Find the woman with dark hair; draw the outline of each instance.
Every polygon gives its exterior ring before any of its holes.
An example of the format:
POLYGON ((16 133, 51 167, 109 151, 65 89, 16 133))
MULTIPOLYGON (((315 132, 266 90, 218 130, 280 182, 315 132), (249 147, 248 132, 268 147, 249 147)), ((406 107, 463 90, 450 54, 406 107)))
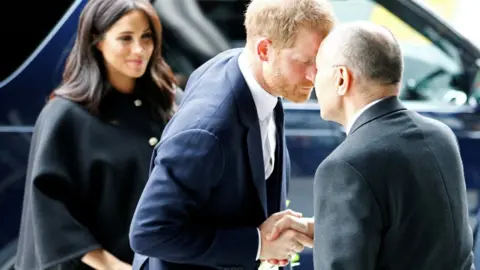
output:
POLYGON ((38 117, 31 144, 16 265, 16 269, 24 270, 63 269, 130 269, 133 257, 128 238, 129 226, 138 200, 148 178, 150 160, 153 148, 157 144, 166 123, 175 111, 175 77, 161 56, 161 25, 155 10, 147 0, 89 0, 81 15, 75 44, 67 60, 62 84, 53 92, 49 101, 38 117))

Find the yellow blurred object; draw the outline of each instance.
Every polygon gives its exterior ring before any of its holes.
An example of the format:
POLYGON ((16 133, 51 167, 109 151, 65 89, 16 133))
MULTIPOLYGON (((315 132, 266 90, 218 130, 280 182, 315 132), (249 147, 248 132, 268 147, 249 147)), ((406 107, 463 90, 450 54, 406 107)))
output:
MULTIPOLYGON (((370 16, 370 21, 377 24, 382 25, 390 29, 397 39, 402 42, 406 42, 412 44, 430 44, 431 42, 407 24, 380 5, 375 3, 370 16)), ((431 10, 441 18, 446 21, 452 20, 458 7, 458 0, 424 0, 420 2, 431 9, 431 10)))
POLYGON ((375 4, 370 17, 370 21, 377 24, 388 28, 395 36, 399 41, 414 44, 428 44, 431 42, 411 27, 389 11, 379 4, 375 4))
POLYGON ((300 255, 298 254, 296 254, 292 257, 291 262, 291 263, 295 263, 299 262, 300 259, 300 255))
POLYGON ((286 200, 286 207, 288 207, 290 203, 290 200, 286 200))
POLYGON ((425 0, 425 5, 432 9, 436 14, 444 20, 448 21, 453 19, 455 13, 457 8, 458 8, 458 0, 425 0))

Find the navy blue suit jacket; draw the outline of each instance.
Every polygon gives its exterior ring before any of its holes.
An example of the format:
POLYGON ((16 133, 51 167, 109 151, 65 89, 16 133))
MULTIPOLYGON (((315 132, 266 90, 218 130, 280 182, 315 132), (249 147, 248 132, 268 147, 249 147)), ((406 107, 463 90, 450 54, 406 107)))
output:
POLYGON ((197 69, 191 76, 186 86, 185 95, 178 111, 165 129, 161 140, 154 152, 150 177, 138 204, 131 226, 130 237, 131 246, 136 253, 134 269, 166 270, 189 269, 254 269, 258 266, 255 261, 258 245, 257 227, 271 214, 285 209, 288 156, 285 148, 283 109, 280 100, 275 109, 277 132, 277 145, 275 169, 269 179, 265 180, 260 128, 255 103, 238 65, 239 48, 221 53, 197 69))

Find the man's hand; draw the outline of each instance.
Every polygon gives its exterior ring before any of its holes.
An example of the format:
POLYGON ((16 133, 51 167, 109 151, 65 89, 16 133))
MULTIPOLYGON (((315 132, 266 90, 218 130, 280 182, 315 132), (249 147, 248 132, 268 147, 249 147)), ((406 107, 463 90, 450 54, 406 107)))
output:
POLYGON ((306 218, 295 216, 282 216, 282 218, 277 221, 274 225, 270 234, 266 236, 268 240, 272 241, 278 238, 283 231, 290 229, 292 229, 303 233, 312 239, 312 243, 313 245, 314 231, 314 218, 306 218))
MULTIPOLYGON (((272 241, 276 239, 285 231, 290 229, 299 232, 303 233, 311 239, 312 246, 304 245, 308 247, 313 247, 314 222, 314 218, 302 218, 301 216, 283 215, 273 226, 271 232, 267 236, 267 240, 272 241)), ((268 262, 274 265, 283 266, 287 265, 289 261, 285 259, 281 260, 277 259, 269 259, 268 262)))
POLYGON ((308 226, 303 228, 304 223, 292 222, 286 223, 292 225, 291 228, 286 228, 289 227, 283 224, 286 222, 277 223, 282 220, 291 220, 296 221, 301 220, 301 213, 298 213, 291 210, 286 210, 281 212, 280 212, 273 215, 262 224, 259 229, 262 238, 262 242, 260 254, 260 259, 265 260, 278 261, 280 265, 286 265, 290 256, 302 251, 305 246, 312 247, 313 243, 312 239, 305 234, 308 230, 308 226), (278 226, 285 228, 274 240, 270 236, 278 226))
POLYGON ((104 249, 98 248, 100 249, 93 250, 85 254, 82 258, 82 262, 95 269, 116 270, 131 270, 132 266, 122 261, 104 249))

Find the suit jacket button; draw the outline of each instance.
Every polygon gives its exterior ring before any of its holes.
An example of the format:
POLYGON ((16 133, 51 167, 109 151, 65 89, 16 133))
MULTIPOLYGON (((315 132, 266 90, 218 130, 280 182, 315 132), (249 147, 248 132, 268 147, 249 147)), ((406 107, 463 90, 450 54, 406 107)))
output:
POLYGON ((140 107, 142 105, 142 101, 140 99, 136 99, 134 102, 134 104, 136 107, 140 107))
POLYGON ((149 140, 149 144, 152 146, 154 146, 158 143, 158 139, 155 137, 151 137, 149 140))

